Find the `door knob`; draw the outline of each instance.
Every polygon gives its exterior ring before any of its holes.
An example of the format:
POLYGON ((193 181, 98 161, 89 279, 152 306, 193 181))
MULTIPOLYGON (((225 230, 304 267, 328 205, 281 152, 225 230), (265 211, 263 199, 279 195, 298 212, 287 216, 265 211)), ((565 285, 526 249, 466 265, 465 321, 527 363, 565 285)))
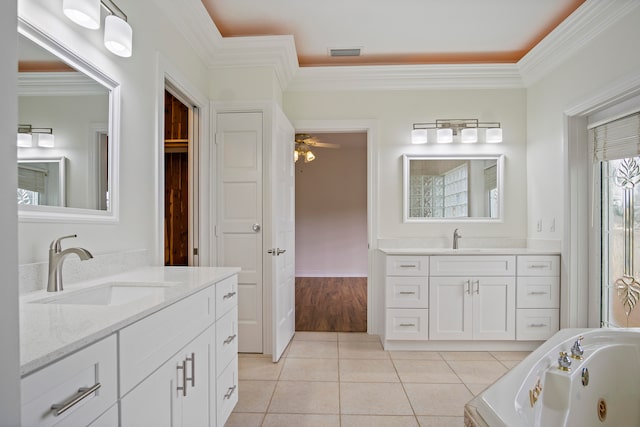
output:
POLYGON ((261 227, 258 223, 254 223, 252 227, 252 230, 255 232, 259 232, 261 228, 261 227))
POLYGON ((286 250, 285 249, 281 249, 277 248, 276 251, 276 256, 280 256, 279 255, 286 252, 286 250))

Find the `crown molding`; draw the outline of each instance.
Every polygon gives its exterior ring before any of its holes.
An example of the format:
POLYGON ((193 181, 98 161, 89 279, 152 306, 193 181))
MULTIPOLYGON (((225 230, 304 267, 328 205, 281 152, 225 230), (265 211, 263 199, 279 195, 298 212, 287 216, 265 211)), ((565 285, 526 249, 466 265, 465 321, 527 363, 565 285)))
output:
POLYGON ((640 5, 638 0, 589 0, 584 3, 521 59, 517 64, 524 83, 529 86, 539 80, 588 43, 627 14, 640 5))
POLYGON ((20 96, 75 96, 98 95, 108 95, 109 90, 89 77, 82 73, 78 72, 22 72, 18 74, 17 93, 20 96))

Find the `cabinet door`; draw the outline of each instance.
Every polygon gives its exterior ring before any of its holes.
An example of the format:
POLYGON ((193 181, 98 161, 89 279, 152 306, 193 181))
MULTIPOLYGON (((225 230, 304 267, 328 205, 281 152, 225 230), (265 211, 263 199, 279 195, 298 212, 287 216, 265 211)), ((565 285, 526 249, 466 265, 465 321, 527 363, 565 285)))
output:
POLYGON ((185 363, 186 372, 178 372, 178 381, 182 381, 181 387, 186 384, 186 395, 181 390, 178 395, 180 419, 178 424, 184 427, 197 426, 207 426, 209 423, 209 392, 210 382, 209 367, 209 357, 213 343, 211 330, 212 326, 192 342, 180 353, 183 356, 178 358, 177 363, 185 363))
POLYGON ((470 291, 471 279, 460 277, 432 277, 430 281, 429 298, 430 302, 429 319, 429 340, 465 340, 472 339, 472 299, 470 291))
POLYGON ((483 277, 472 279, 473 313, 473 340, 515 340, 515 279, 511 277, 483 277))

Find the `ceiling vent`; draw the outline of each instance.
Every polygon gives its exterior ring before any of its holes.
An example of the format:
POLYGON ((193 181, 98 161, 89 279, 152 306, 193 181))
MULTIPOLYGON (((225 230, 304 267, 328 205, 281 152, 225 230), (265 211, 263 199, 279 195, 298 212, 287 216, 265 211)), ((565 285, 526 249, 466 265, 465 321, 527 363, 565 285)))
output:
POLYGON ((360 56, 361 52, 361 48, 331 48, 333 49, 329 49, 330 56, 333 57, 355 57, 360 56))

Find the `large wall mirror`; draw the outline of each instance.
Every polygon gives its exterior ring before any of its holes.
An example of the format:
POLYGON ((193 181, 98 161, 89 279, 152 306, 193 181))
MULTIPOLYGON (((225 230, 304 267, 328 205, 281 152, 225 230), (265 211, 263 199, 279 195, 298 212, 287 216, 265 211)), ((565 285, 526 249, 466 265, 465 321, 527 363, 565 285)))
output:
POLYGON ((23 221, 117 221, 117 185, 119 85, 99 70, 24 21, 18 20, 18 121, 17 125, 18 167, 19 176, 17 194, 19 218, 23 221))
POLYGON ((403 155, 403 198, 404 222, 456 220, 469 220, 498 221, 502 219, 503 203, 503 188, 502 181, 504 162, 504 155, 488 156, 431 156, 403 155))

